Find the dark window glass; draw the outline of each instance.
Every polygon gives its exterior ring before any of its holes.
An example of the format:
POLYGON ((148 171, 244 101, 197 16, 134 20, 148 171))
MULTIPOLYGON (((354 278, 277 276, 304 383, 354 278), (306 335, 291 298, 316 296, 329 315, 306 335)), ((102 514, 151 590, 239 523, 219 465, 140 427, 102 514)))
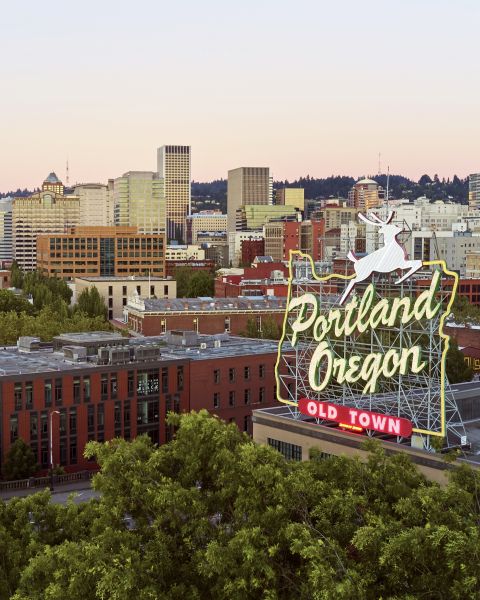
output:
POLYGON ((124 427, 130 427, 130 402, 125 400, 124 405, 124 427))
POLYGON ((297 445, 285 442, 270 438, 267 438, 267 443, 274 448, 280 452, 287 460, 293 460, 302 461, 302 447, 297 445))
POLYGON ((100 432, 104 430, 104 405, 102 404, 98 404, 97 407, 97 431, 100 432))
POLYGON ((45 407, 50 407, 52 403, 52 381, 50 380, 45 380, 44 387, 44 399, 45 407))
POLYGON ((14 390, 15 410, 19 411, 22 410, 23 394, 23 388, 22 383, 15 383, 14 390))
POLYGON ((71 408, 69 414, 69 431, 70 435, 75 434, 77 431, 77 412, 76 408, 71 408))
POLYGON ((79 404, 81 400, 81 390, 80 377, 74 377, 73 382, 73 401, 75 404, 79 404))
POLYGON ((129 371, 128 374, 128 396, 132 397, 134 394, 135 385, 134 382, 134 373, 133 371, 129 371))
POLYGON ((67 463, 67 440, 65 439, 61 439, 60 442, 60 465, 65 466, 67 463))
POLYGON ((220 371, 219 369, 215 369, 213 374, 214 376, 214 382, 215 384, 219 384, 220 382, 220 371))
POLYGON ((49 458, 48 445, 48 441, 47 443, 46 441, 41 443, 41 451, 40 455, 41 463, 42 468, 46 468, 51 465, 49 465, 49 458))
POLYGON ((177 369, 177 391, 182 391, 184 388, 184 370, 183 366, 178 366, 177 369))
POLYGON ((108 374, 102 374, 101 377, 101 399, 104 400, 108 399, 108 374))
POLYGON ((236 373, 235 372, 235 368, 230 368, 229 371, 229 380, 231 383, 235 382, 236 373))
POLYGON ((91 389, 90 376, 84 376, 83 379, 83 396, 84 402, 89 402, 91 397, 91 389))
POLYGON ((229 405, 230 407, 234 407, 235 405, 235 391, 230 391, 229 394, 229 405))
POLYGON ((37 440, 38 438, 38 413, 36 412, 31 412, 30 415, 30 440, 37 440))
POLYGON ((168 381, 168 367, 162 367, 162 391, 163 393, 167 393, 169 388, 168 381))
POLYGON ((260 387, 259 390, 259 403, 263 403, 265 399, 265 389, 264 387, 260 387))
POLYGON ((67 417, 66 410, 62 410, 61 412, 60 410, 59 421, 59 430, 60 436, 65 436, 67 432, 67 417))
POLYGON ((215 392, 213 396, 213 407, 215 408, 219 408, 220 404, 220 393, 215 392))
POLYGON ((77 442, 76 438, 71 438, 70 441, 70 464, 77 464, 77 442))
POLYGON ((245 405, 249 405, 251 400, 251 394, 250 389, 245 389, 244 392, 244 403, 245 405))
POLYGON ((260 364, 259 367, 259 378, 264 378, 265 376, 265 366, 264 364, 260 364))
POLYGON ((62 404, 62 379, 59 378, 55 380, 55 405, 57 406, 61 406, 62 404))
POLYGON ((116 401, 114 405, 114 422, 115 434, 120 436, 121 432, 121 416, 122 412, 121 407, 121 403, 120 401, 116 401))
POLYGON ((244 418, 244 432, 249 433, 250 425, 250 417, 249 415, 245 415, 244 418))
POLYGON ((90 433, 94 431, 95 427, 95 422, 94 409, 95 409, 94 405, 89 405, 88 407, 87 422, 87 428, 90 433))
POLYGON ((18 437, 18 416, 15 414, 10 417, 10 442, 15 442, 15 441, 18 437))
POLYGON ((46 411, 42 411, 40 418, 40 424, 41 438, 43 439, 48 437, 48 414, 46 411))
POLYGON ((110 374, 110 389, 111 399, 113 399, 117 398, 117 393, 118 389, 117 382, 117 374, 110 374))
POLYGON ((25 394, 26 408, 27 410, 32 408, 33 406, 33 384, 31 381, 25 383, 25 394))
POLYGON ((244 378, 245 380, 249 380, 250 378, 250 368, 251 367, 248 366, 244 367, 244 378))

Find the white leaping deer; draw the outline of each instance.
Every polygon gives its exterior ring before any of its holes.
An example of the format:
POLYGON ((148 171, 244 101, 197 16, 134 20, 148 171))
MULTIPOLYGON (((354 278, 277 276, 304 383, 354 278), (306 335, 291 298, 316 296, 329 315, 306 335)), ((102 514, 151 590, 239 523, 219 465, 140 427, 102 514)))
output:
POLYGON ((348 258, 354 262, 355 278, 350 281, 341 298, 339 304, 342 305, 356 284, 368 278, 373 272, 382 273, 389 273, 398 270, 409 270, 394 283, 398 284, 404 281, 422 267, 422 261, 418 260, 407 260, 404 249, 400 245, 396 239, 398 235, 402 230, 391 222, 395 213, 390 211, 386 221, 382 221, 379 217, 372 213, 368 217, 359 212, 359 218, 366 223, 372 225, 379 227, 384 239, 384 246, 363 258, 357 259, 352 251, 347 254, 348 258))

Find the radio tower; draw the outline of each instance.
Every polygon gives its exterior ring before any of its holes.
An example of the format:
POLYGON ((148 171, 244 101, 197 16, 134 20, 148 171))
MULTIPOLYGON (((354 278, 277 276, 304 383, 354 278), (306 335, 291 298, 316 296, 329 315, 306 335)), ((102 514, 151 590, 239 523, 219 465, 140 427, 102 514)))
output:
POLYGON ((378 158, 378 175, 380 175, 382 174, 381 165, 381 154, 379 151, 378 158))
POLYGON ((67 157, 66 166, 66 187, 69 187, 69 162, 67 157))

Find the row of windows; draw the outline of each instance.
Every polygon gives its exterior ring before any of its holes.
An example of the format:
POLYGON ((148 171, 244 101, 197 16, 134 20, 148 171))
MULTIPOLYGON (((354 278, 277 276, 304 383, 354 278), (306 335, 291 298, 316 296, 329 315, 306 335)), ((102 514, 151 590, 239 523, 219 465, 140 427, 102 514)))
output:
MULTIPOLYGON (((230 383, 236 382, 236 368, 229 368, 228 378, 230 383)), ((221 380, 221 373, 220 369, 215 369, 213 373, 214 384, 219 384, 221 380)), ((250 380, 251 376, 251 370, 250 366, 245 366, 243 369, 243 376, 244 380, 250 380)), ((261 363, 258 367, 258 372, 259 378, 263 379, 265 376, 265 365, 261 363)))
POLYGON ((288 460, 302 461, 302 447, 294 444, 285 442, 271 438, 267 438, 267 443, 278 451, 288 460))
MULTIPOLYGON (((160 369, 156 369, 137 371, 136 383, 134 371, 129 371, 127 378, 127 388, 128 396, 132 397, 136 391, 138 396, 156 395, 160 392, 167 393, 169 389, 169 370, 167 366, 160 369)), ((14 384, 14 403, 15 411, 33 409, 33 381, 28 381, 24 383, 18 382, 14 384)), ((54 380, 50 379, 44 381, 44 404, 47 408, 53 405, 57 407, 63 405, 63 382, 60 377, 54 380)), ((90 376, 78 376, 73 378, 72 391, 73 403, 90 402, 91 398, 91 385, 90 376)), ((102 400, 116 399, 118 394, 118 382, 117 373, 103 373, 100 378, 100 394, 102 400)), ((176 375, 176 391, 184 391, 184 367, 178 365, 176 375)))
MULTIPOLYGON (((236 391, 231 390, 228 394, 228 407, 235 407, 236 403, 236 391)), ((215 392, 213 395, 213 408, 217 409, 221 407, 221 396, 219 392, 215 392)), ((243 395, 243 401, 245 405, 250 405, 252 398, 251 389, 245 389, 243 395)), ((262 404, 265 400, 266 396, 264 387, 260 387, 257 402, 262 404)))

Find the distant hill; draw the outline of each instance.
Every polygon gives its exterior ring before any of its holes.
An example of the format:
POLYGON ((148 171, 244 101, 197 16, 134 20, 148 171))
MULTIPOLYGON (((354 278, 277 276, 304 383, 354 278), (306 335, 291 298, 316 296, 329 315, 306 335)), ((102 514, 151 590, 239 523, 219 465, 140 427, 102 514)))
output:
MULTIPOLYGON (((437 175, 432 178, 425 174, 416 182, 401 175, 389 175, 389 196, 393 199, 406 198, 412 200, 421 196, 426 196, 432 200, 451 200, 455 202, 464 204, 468 203, 468 178, 460 179, 456 175, 451 179, 439 179, 437 175)), ((357 180, 349 176, 332 176, 325 178, 313 178, 308 175, 295 181, 274 181, 274 189, 282 187, 304 187, 306 199, 346 198, 350 189, 357 180)), ((217 208, 226 213, 227 180, 221 179, 210 182, 192 182, 192 203, 195 211, 217 208)), ((370 177, 386 188, 387 183, 387 174, 370 177)))

